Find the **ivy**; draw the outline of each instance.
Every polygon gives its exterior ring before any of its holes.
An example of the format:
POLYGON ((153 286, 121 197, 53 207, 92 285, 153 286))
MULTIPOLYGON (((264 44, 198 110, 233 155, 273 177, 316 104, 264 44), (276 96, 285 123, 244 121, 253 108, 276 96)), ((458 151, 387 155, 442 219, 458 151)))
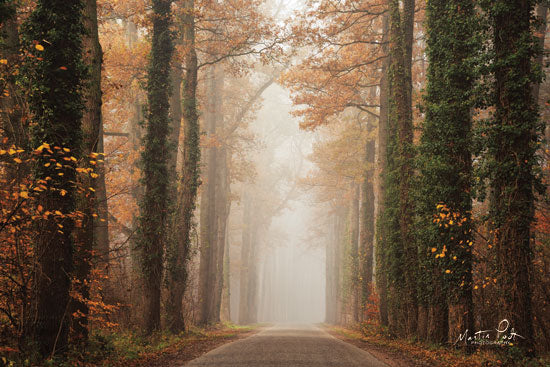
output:
MULTIPOLYGON (((472 110, 476 100, 475 94, 479 71, 477 65, 481 42, 480 33, 476 32, 479 22, 475 14, 474 2, 470 0, 430 0, 427 4, 427 20, 426 25, 428 66, 426 92, 424 96, 425 119, 423 123, 416 164, 419 173, 415 186, 416 217, 415 230, 420 268, 418 294, 420 302, 428 308, 442 308, 446 310, 449 304, 471 305, 472 279, 472 150, 472 110)), ((448 330, 437 330, 430 329, 427 336, 431 341, 446 342, 448 330), (430 331, 440 334, 431 335, 430 331)), ((467 325, 459 325, 471 329, 472 315, 470 306, 467 325)), ((443 319, 442 326, 447 324, 443 319)))
POLYGON ((154 330, 160 328, 160 295, 162 282, 164 249, 167 238, 167 221, 169 214, 169 186, 173 183, 169 181, 168 162, 170 155, 170 146, 168 139, 170 121, 169 114, 170 74, 171 60, 174 50, 173 35, 170 29, 172 23, 171 14, 171 0, 152 0, 153 20, 152 45, 148 69, 147 91, 148 103, 146 114, 146 133, 144 139, 144 148, 141 159, 142 171, 142 177, 141 181, 145 189, 143 196, 140 200, 140 212, 136 244, 140 252, 141 267, 147 294, 151 298, 145 308, 145 332, 149 334, 154 330))
POLYGON ((82 36, 84 32, 82 21, 82 1, 40 0, 22 28, 22 44, 26 58, 21 70, 19 82, 27 93, 27 100, 31 116, 31 148, 43 147, 45 142, 56 151, 71 152, 71 158, 62 164, 52 164, 50 155, 43 149, 34 166, 34 180, 45 182, 49 189, 38 194, 37 205, 47 211, 61 213, 58 217, 37 220, 36 254, 40 270, 36 282, 37 292, 36 307, 40 312, 35 324, 34 341, 43 357, 65 349, 67 343, 69 319, 63 316, 69 300, 74 247, 72 234, 75 224, 71 215, 76 209, 76 165, 81 156, 81 144, 82 140, 81 123, 83 107, 83 98, 81 92, 87 72, 82 61, 82 36))

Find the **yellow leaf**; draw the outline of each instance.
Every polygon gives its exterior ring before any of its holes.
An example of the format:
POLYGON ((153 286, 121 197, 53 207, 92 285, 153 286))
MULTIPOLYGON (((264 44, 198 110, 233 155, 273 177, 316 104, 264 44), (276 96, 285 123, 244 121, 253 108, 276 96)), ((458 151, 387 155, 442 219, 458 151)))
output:
POLYGON ((452 272, 448 269, 444 272, 447 274, 451 273, 452 272))
POLYGON ((44 47, 42 45, 38 44, 37 45, 36 43, 35 48, 40 51, 44 51, 44 47))
POLYGON ((60 191, 60 193, 63 197, 64 196, 67 194, 67 191, 63 189, 60 191))
POLYGON ((63 215, 60 211, 56 210, 55 213, 56 214, 61 216, 62 215, 63 215))
POLYGON ((24 191, 22 192, 20 192, 20 197, 25 198, 29 198, 28 193, 29 192, 24 191))
POLYGON ((433 247, 431 250, 432 253, 438 250, 436 249, 438 248, 433 247))
POLYGON ((7 65, 8 61, 5 59, 0 59, 0 64, 2 64, 7 65))
POLYGON ((14 158, 13 160, 17 163, 21 164, 22 162, 22 160, 18 158, 14 158))

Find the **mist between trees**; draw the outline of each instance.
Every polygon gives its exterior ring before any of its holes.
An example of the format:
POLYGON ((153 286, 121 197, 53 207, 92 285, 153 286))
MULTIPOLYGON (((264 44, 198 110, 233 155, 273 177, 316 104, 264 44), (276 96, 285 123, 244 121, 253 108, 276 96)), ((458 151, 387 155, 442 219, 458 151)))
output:
MULTIPOLYGON (((542 1, 496 0, 227 1, 113 0, 0 0, 0 354, 17 361, 65 358, 99 335, 135 331, 148 337, 160 332, 181 333, 196 327, 207 328, 225 321, 249 325, 261 322, 327 322, 395 338, 451 346, 468 331, 492 329, 505 319, 521 337, 510 346, 520 359, 550 351, 550 244, 548 196, 548 97, 546 38, 547 3, 542 1)), ((469 353, 477 347, 466 340, 457 344, 469 353)))

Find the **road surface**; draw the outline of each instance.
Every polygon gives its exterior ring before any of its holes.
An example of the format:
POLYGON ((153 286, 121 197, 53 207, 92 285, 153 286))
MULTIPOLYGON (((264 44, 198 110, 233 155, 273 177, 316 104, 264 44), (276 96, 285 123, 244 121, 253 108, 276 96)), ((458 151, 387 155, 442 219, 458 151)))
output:
POLYGON ((315 326, 289 325, 277 325, 252 336, 220 347, 190 362, 185 366, 194 367, 200 366, 215 367, 360 367, 387 367, 387 365, 376 359, 370 354, 349 344, 336 339, 315 326))

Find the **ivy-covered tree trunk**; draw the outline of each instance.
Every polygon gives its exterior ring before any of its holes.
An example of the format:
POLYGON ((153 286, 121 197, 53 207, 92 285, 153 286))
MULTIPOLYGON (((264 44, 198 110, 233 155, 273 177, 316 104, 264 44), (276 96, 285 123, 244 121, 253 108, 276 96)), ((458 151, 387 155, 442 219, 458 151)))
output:
POLYGON ((532 85, 541 81, 533 66, 537 53, 536 42, 532 33, 532 17, 536 1, 514 0, 498 0, 484 3, 492 25, 493 34, 494 60, 492 67, 494 75, 494 87, 491 98, 496 110, 486 129, 487 164, 490 178, 490 211, 494 232, 494 244, 496 255, 496 276, 501 303, 498 310, 500 319, 507 319, 516 332, 527 339, 516 340, 525 353, 534 353, 533 327, 530 282, 532 250, 532 236, 531 229, 534 213, 534 186, 537 181, 536 175, 537 161, 535 154, 542 129, 533 95, 532 85))
MULTIPOLYGON (((182 103, 182 89, 183 75, 181 70, 182 64, 178 62, 172 67, 172 74, 171 78, 172 88, 170 103, 170 116, 171 120, 170 135, 170 142, 172 149, 168 165, 170 174, 174 183, 170 188, 169 197, 173 200, 177 200, 178 196, 178 190, 179 174, 177 164, 179 144, 183 114, 182 103)), ((178 213, 176 204, 176 209, 171 214, 166 254, 167 252, 167 269, 166 273, 167 279, 168 291, 171 292, 171 275, 173 271, 173 263, 172 252, 177 247, 178 237, 176 230, 176 225, 179 220, 178 213)), ((167 328, 172 331, 175 323, 179 323, 183 326, 183 317, 182 313, 181 302, 178 303, 180 309, 175 309, 171 303, 167 302, 165 308, 167 328)))
POLYGON ((168 141, 170 120, 169 115, 169 104, 171 60, 174 48, 170 27, 171 23, 171 0, 152 0, 153 18, 152 43, 148 72, 148 82, 147 86, 148 106, 146 121, 146 134, 144 138, 144 149, 142 156, 144 194, 140 202, 140 213, 137 245, 140 251, 141 268, 144 282, 144 293, 146 297, 144 308, 144 331, 147 335, 160 328, 160 303, 163 268, 164 245, 167 240, 167 220, 169 212, 168 194, 170 185, 168 170, 168 162, 170 155, 170 145, 168 141))
POLYGON ((475 16, 475 9, 473 0, 430 0, 427 4, 427 52, 429 63, 427 74, 427 88, 425 97, 426 113, 419 150, 418 165, 419 170, 416 232, 421 270, 419 274, 419 301, 427 307, 428 319, 426 337, 429 342, 437 343, 456 342, 460 333, 473 329, 472 272, 472 160, 471 117, 474 100, 473 92, 477 76, 474 61, 479 48, 478 37, 475 33, 478 22, 475 16))
POLYGON ((387 244, 387 238, 384 218, 386 197, 387 154, 389 131, 389 88, 388 71, 391 57, 388 53, 388 49, 387 42, 389 38, 389 16, 383 15, 383 42, 384 54, 387 55, 382 64, 380 84, 380 108, 377 139, 378 141, 376 155, 376 190, 375 197, 377 201, 376 205, 375 240, 374 250, 375 250, 376 267, 375 271, 376 287, 380 299, 379 310, 380 323, 384 326, 388 326, 388 310, 387 287, 388 284, 387 273, 384 267, 386 260, 384 255, 387 244))
MULTIPOLYGON (((371 294, 373 276, 374 226, 374 170, 375 148, 375 141, 372 136, 368 136, 365 146, 365 164, 366 166, 361 187, 360 249, 360 281, 361 295, 360 300, 361 320, 365 320, 366 312, 371 294)), ((373 130, 371 125, 368 130, 373 130)))
POLYGON ((416 273, 417 269, 417 256, 413 238, 412 222, 413 218, 413 204, 411 196, 411 183, 413 176, 413 145, 412 102, 412 53, 415 0, 404 0, 401 8, 399 0, 389 0, 389 49, 390 61, 388 73, 389 89, 389 132, 387 151, 387 159, 385 203, 383 218, 383 227, 384 243, 382 243, 383 260, 381 265, 386 273, 387 282, 388 318, 391 332, 402 335, 411 335, 417 331, 416 273))
POLYGON ((37 313, 34 328, 33 340, 40 354, 45 357, 66 351, 71 318, 70 297, 71 278, 73 274, 73 260, 74 246, 73 237, 77 192, 75 183, 77 162, 81 157, 82 138, 81 123, 83 104, 82 91, 84 72, 82 61, 82 15, 83 5, 82 1, 39 0, 23 28, 24 44, 30 52, 41 59, 29 58, 22 70, 22 76, 28 84, 29 91, 28 102, 34 124, 32 130, 32 147, 39 152, 34 170, 34 180, 42 182, 47 188, 36 195, 37 210, 45 215, 36 219, 35 253, 37 261, 35 288, 37 313))
POLYGON ((185 0, 183 4, 184 13, 182 17, 183 29, 183 43, 187 53, 185 57, 185 73, 183 83, 183 102, 184 136, 182 168, 182 175, 178 191, 177 207, 174 226, 177 237, 173 242, 168 254, 168 276, 167 324, 169 329, 174 332, 184 331, 185 325, 182 309, 183 296, 186 288, 187 274, 187 263, 190 256, 192 223, 199 180, 200 144, 200 133, 197 110, 197 100, 196 96, 198 64, 195 46, 195 0, 185 0))

